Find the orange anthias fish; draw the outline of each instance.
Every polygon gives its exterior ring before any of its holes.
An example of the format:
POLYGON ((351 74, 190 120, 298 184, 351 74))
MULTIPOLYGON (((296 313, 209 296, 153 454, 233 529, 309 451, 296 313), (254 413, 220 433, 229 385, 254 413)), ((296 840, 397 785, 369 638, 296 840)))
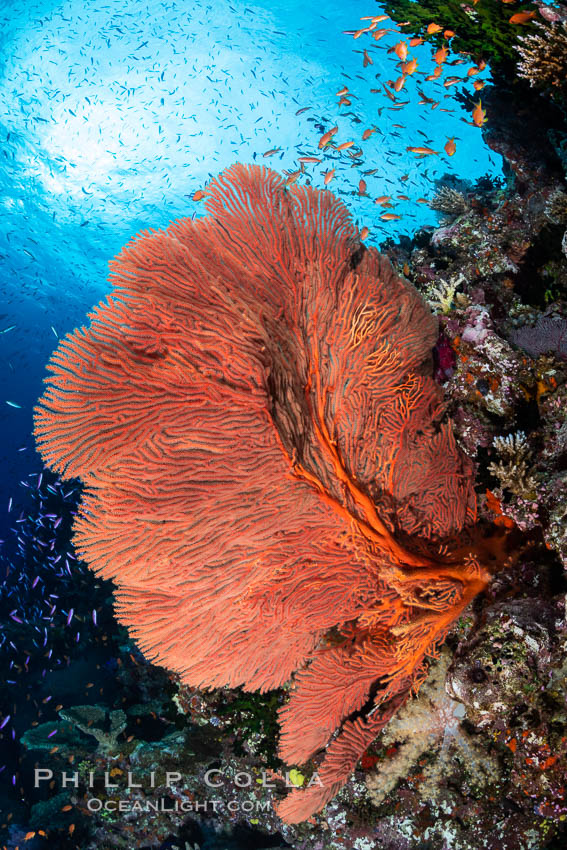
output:
POLYGON ((421 156, 432 155, 437 155, 439 152, 434 150, 429 147, 421 146, 410 146, 406 148, 406 151, 414 153, 421 156))
POLYGON ((200 189, 195 191, 192 197, 193 202, 194 201, 199 201, 205 198, 207 194, 205 190, 200 189))
POLYGON ((319 163, 323 161, 320 158, 309 156, 298 157, 298 161, 304 163, 319 163))
POLYGON ((301 169, 291 173, 289 173, 285 181, 285 186, 289 186, 294 184, 302 173, 301 169))
POLYGON ((344 86, 342 89, 337 92, 336 91, 336 96, 340 97, 349 93, 349 90, 347 86, 344 86))
POLYGON ((363 67, 367 67, 370 63, 370 65, 374 64, 372 59, 369 55, 366 49, 364 49, 363 52, 363 67))
POLYGON ((365 225, 360 232, 359 237, 361 241, 365 240, 368 237, 369 233, 369 228, 365 225))
POLYGON ((485 85, 485 81, 479 80, 475 81, 474 81, 473 85, 475 89, 476 90, 481 90, 483 89, 485 85))
POLYGON ((408 53, 408 46, 406 41, 401 41, 394 46, 393 51, 400 60, 404 62, 407 57, 408 53))
POLYGON ((443 46, 436 51, 433 58, 436 64, 441 65, 447 59, 448 53, 447 47, 443 46))
POLYGON ((419 89, 417 89, 419 95, 420 95, 421 99, 418 104, 430 104, 434 103, 434 99, 429 97, 423 93, 424 92, 419 89))
POLYGON ((402 64, 401 68, 403 75, 412 75, 416 70, 418 66, 417 58, 413 58, 408 62, 402 64))
POLYGON ((380 196, 374 200, 374 203, 378 205, 385 205, 391 200, 391 196, 380 196))
POLYGON ((385 36, 389 31, 388 29, 380 29, 373 32, 372 37, 373 39, 378 40, 379 40, 385 36))
POLYGON ((396 101, 396 99, 394 95, 389 90, 385 84, 383 84, 384 91, 388 98, 392 101, 396 101))
POLYGON ((335 173, 335 169, 332 169, 326 172, 325 171, 324 180, 324 185, 328 185, 334 177, 335 173))
POLYGON ((376 132, 376 129, 372 128, 371 128, 364 130, 364 131, 362 135, 362 140, 367 141, 365 140, 369 139, 372 134, 376 132))
POLYGON ((358 194, 361 195, 365 194, 367 189, 367 185, 365 181, 361 178, 359 182, 358 189, 358 194))
POLYGON ((271 149, 263 153, 263 157, 268 157, 273 155, 279 152, 282 149, 276 148, 278 149, 271 149))
POLYGON ((330 141, 333 136, 338 132, 338 126, 335 126, 325 133, 320 139, 318 145, 319 149, 323 149, 330 141))
POLYGON ((429 81, 437 79, 441 74, 443 69, 442 70, 442 65, 437 65, 432 74, 427 76, 425 79, 429 81))
POLYGON ((394 91, 399 92, 404 86, 406 77, 402 74, 401 76, 397 78, 393 85, 394 91))
POLYGON ((510 23, 515 24, 522 24, 527 23, 535 17, 536 17, 537 13, 536 11, 531 11, 527 12, 520 12, 513 15, 509 20, 510 23))
POLYGON ((410 39, 409 43, 410 47, 414 47, 419 45, 423 43, 424 39, 420 37, 415 37, 410 39))
POLYGON ((397 220, 401 219, 401 215, 400 215, 393 213, 386 213, 380 216, 380 220, 389 221, 397 220))
POLYGON ((354 141, 346 141, 337 146, 336 149, 338 151, 342 151, 347 149, 353 146, 354 145, 354 141))
POLYGON ((389 15, 385 14, 374 16, 365 16, 360 18, 360 20, 370 20, 372 24, 376 24, 390 19, 389 15))
POLYGON ((444 149, 448 156, 453 156, 456 151, 456 144, 453 137, 449 138, 444 147, 444 149))
POLYGON ((432 22, 428 25, 426 30, 427 34, 434 34, 440 32, 443 28, 437 24, 432 22))
POLYGON ((481 128, 486 121, 486 111, 482 109, 482 103, 480 99, 476 105, 472 113, 472 120, 474 125, 481 128))

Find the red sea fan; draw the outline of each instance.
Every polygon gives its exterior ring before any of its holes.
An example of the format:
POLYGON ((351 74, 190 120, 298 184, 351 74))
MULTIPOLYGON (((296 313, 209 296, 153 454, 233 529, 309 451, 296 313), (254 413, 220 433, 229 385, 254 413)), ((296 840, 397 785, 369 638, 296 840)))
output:
POLYGON ((363 249, 345 206, 329 192, 293 186, 265 168, 236 165, 223 172, 208 188, 207 218, 173 222, 166 231, 142 233, 111 263, 112 294, 90 314, 90 326, 65 337, 52 357, 47 389, 35 412, 35 437, 46 464, 65 477, 79 476, 86 488, 75 530, 76 549, 96 573, 115 580, 117 613, 148 658, 179 673, 184 682, 200 687, 237 686, 263 691, 280 686, 296 674, 289 702, 281 711, 281 755, 298 764, 329 744, 319 774, 322 785, 290 794, 279 806, 279 814, 290 822, 304 819, 334 796, 374 737, 424 676, 424 657, 433 652, 455 618, 487 581, 486 572, 466 553, 443 545, 476 518, 470 464, 457 449, 449 425, 443 424, 441 392, 429 375, 438 324, 416 291, 373 249, 363 249))

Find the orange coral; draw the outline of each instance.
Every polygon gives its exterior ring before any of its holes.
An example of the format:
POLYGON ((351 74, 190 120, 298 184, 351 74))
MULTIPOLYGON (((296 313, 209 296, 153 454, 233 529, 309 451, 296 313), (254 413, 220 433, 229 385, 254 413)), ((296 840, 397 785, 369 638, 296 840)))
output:
POLYGON ((74 534, 78 552, 96 572, 117 582, 116 613, 149 658, 179 673, 184 682, 199 687, 234 686, 267 691, 296 676, 289 702, 281 711, 281 755, 288 762, 302 763, 330 741, 319 774, 323 786, 294 792, 279 805, 279 814, 289 822, 305 819, 334 796, 374 737, 425 675, 424 657, 433 653, 457 615, 486 584, 487 574, 463 546, 445 545, 476 518, 470 465, 457 448, 449 426, 440 422, 443 411, 441 392, 430 377, 430 356, 438 324, 416 291, 373 249, 363 249, 345 206, 329 192, 285 185, 282 177, 264 168, 235 165, 221 174, 207 189, 207 218, 173 222, 167 230, 137 236, 111 264, 112 294, 90 314, 91 324, 64 338, 52 358, 47 390, 35 411, 35 434, 45 463, 65 477, 80 476, 86 487, 74 534))

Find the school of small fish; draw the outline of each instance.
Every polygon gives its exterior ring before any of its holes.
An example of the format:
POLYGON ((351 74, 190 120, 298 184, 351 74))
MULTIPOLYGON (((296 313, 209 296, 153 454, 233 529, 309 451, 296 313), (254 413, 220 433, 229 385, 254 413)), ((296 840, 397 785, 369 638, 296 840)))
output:
MULTIPOLYGON (((428 157, 441 155, 434 147, 435 124, 427 113, 439 108, 445 112, 455 111, 440 105, 445 100, 453 95, 439 91, 441 86, 445 89, 461 84, 467 92, 466 85, 472 83, 474 91, 480 91, 486 81, 471 79, 487 69, 486 63, 481 61, 467 69, 466 74, 448 76, 443 80, 444 67, 466 65, 466 60, 457 54, 451 61, 450 44, 457 32, 433 21, 425 28, 423 36, 403 37, 403 24, 397 24, 385 14, 360 17, 364 25, 354 30, 343 31, 357 41, 366 36, 369 44, 355 50, 362 55, 362 69, 378 67, 376 56, 379 50, 394 58, 396 72, 391 79, 382 79, 380 73, 374 73, 371 92, 390 101, 390 105, 378 102, 377 113, 381 120, 361 131, 356 126, 365 123, 353 110, 337 113, 338 120, 347 115, 360 138, 341 141, 340 122, 324 130, 318 140, 318 147, 327 161, 333 159, 333 167, 320 170, 324 187, 336 179, 340 166, 359 169, 360 178, 358 188, 350 193, 353 197, 373 197, 365 178, 374 176, 396 157, 404 156, 404 148, 396 141, 399 137, 398 129, 406 129, 404 124, 388 121, 385 111, 398 113, 407 108, 413 110, 418 106, 427 107, 421 118, 427 122, 428 130, 416 130, 426 141, 405 146, 405 153, 414 155, 415 160, 420 161, 428 157), (434 67, 431 71, 418 71, 419 63, 417 56, 412 56, 410 51, 424 44, 426 36, 443 32, 444 44, 431 53, 434 67), (365 151, 363 143, 369 141, 375 133, 380 137, 378 144, 372 139, 372 149, 365 151), (378 161, 382 168, 366 168, 369 159, 378 161), (407 90, 408 80, 415 80, 412 94, 407 90), (387 35, 395 44, 379 44, 387 35), (430 93, 423 92, 427 82, 432 84, 430 93), (424 78, 417 87, 419 76, 424 78), (337 156, 347 151, 346 157, 337 156), (378 26, 387 22, 390 26, 378 26)), ((385 212, 378 219, 383 222, 398 222, 405 215, 411 218, 411 204, 427 204, 427 198, 419 197, 412 201, 409 195, 398 193, 394 202, 392 195, 379 195, 373 199, 375 204, 385 207, 395 207, 396 201, 405 203, 404 212, 385 212)), ((342 85, 335 93, 338 111, 352 106, 353 100, 359 99, 360 83, 342 85)), ((470 125, 481 128, 488 119, 480 99, 472 106, 470 125)), ((449 158, 457 153, 458 136, 454 135, 447 138, 443 146, 444 155, 449 158)), ((306 156, 298 158, 299 170, 293 172, 294 180, 303 175, 310 177, 304 165, 320 160, 306 156)), ((370 228, 365 224, 360 231, 360 239, 365 240, 370 234, 370 228)), ((265 158, 281 151, 278 147, 264 153, 265 158)), ((296 115, 300 115, 311 107, 307 106, 297 110, 296 115)), ((435 180, 425 172, 425 176, 432 184, 435 180)), ((338 193, 349 194, 342 186, 338 193)), ((322 119, 317 125, 323 130, 324 124, 322 119)), ((381 185, 387 180, 381 172, 381 185)), ((401 177, 402 182, 410 178, 408 174, 401 177)), ((316 171, 311 177, 316 183, 316 171)), ((363 75, 357 75, 358 79, 364 80, 363 75)))
MULTIPOLYGON (((403 204, 399 212, 388 212, 379 216, 379 222, 394 222, 414 218, 412 204, 427 204, 429 199, 396 193, 395 180, 384 175, 384 171, 397 158, 411 153, 417 163, 432 157, 446 157, 446 172, 459 174, 449 163, 458 151, 459 135, 447 136, 444 143, 435 144, 436 123, 430 112, 456 112, 455 108, 442 104, 447 99, 453 99, 452 87, 461 86, 460 91, 469 94, 471 100, 470 119, 460 118, 468 124, 481 129, 489 119, 480 99, 474 101, 474 93, 481 92, 487 79, 476 79, 477 75, 490 71, 483 59, 473 65, 457 53, 452 59, 451 42, 457 33, 446 25, 432 20, 425 28, 422 36, 404 37, 404 23, 397 24, 385 14, 361 16, 359 28, 343 31, 356 42, 355 52, 362 55, 362 70, 371 68, 372 79, 368 80, 360 73, 353 82, 349 74, 341 74, 350 81, 336 89, 337 109, 335 123, 323 117, 310 118, 321 133, 316 143, 321 158, 305 152, 296 159, 297 169, 285 171, 287 186, 301 179, 316 184, 321 179, 324 187, 334 181, 332 190, 346 196, 372 198, 372 184, 365 179, 375 176, 380 187, 389 182, 394 187, 390 195, 379 194, 372 201, 380 206, 393 207, 403 204), (415 110, 420 107, 426 107, 420 116, 428 128, 414 131, 423 138, 403 147, 398 140, 406 125, 392 122, 387 112, 401 113, 405 110, 415 110), (362 118, 352 109, 353 103, 360 99, 361 87, 360 81, 371 82, 370 92, 376 95, 378 120, 370 126, 364 126, 369 117, 362 118), (411 52, 417 48, 425 50, 427 36, 443 34, 443 45, 430 51, 433 67, 428 70, 418 70, 420 62, 411 52), (376 73, 376 68, 384 65, 379 60, 380 51, 393 58, 393 74, 376 73), (345 168, 357 169, 359 177, 358 190, 345 188, 351 181, 345 174, 345 168), (342 127, 345 118, 349 119, 353 138, 343 140, 342 127), (460 73, 445 73, 445 69, 457 70, 458 66, 465 66, 460 73), (333 188, 341 176, 340 188, 333 188), (376 161, 378 168, 367 168, 376 161), (364 143, 370 141, 371 148, 365 148, 364 143), (360 48, 360 39, 367 40, 360 48)), ((536 12, 512 14, 509 24, 522 24, 532 19, 536 12)), ((436 169, 431 175, 425 167, 420 175, 433 184, 440 173, 436 169)), ((275 147, 263 152, 263 158, 285 153, 283 147, 275 147)), ((410 166, 401 181, 417 178, 415 170, 410 166)), ((206 189, 198 189, 193 196, 194 201, 206 198, 206 189)), ((313 109, 311 104, 295 110, 297 117, 313 109)), ((367 239, 370 234, 369 225, 363 225, 360 239, 367 239)), ((375 234, 380 235, 380 226, 375 222, 375 234)))
MULTIPOLYGON (((108 637, 101 628, 98 611, 105 605, 104 621, 108 624, 109 612, 106 602, 108 593, 100 582, 93 588, 92 576, 76 557, 70 542, 70 530, 80 496, 80 485, 64 484, 49 471, 29 474, 19 485, 28 495, 27 511, 16 509, 14 498, 10 497, 6 509, 16 533, 0 554, 0 620, 3 624, 0 634, 0 780, 6 779, 10 787, 22 797, 26 781, 21 767, 9 763, 10 749, 29 725, 53 722, 53 730, 46 736, 53 739, 51 754, 57 752, 57 713, 62 706, 54 696, 51 675, 68 668, 74 658, 84 654, 86 646, 94 653, 98 644, 104 646, 108 637)), ((89 693, 95 682, 83 682, 78 678, 75 682, 77 699, 84 687, 84 701, 93 700, 89 693)), ((8 826, 12 818, 12 812, 0 811, 0 828, 8 826)), ((101 678, 95 669, 84 669, 84 677, 101 678)), ((96 693, 99 698, 104 694, 98 682, 96 693)))

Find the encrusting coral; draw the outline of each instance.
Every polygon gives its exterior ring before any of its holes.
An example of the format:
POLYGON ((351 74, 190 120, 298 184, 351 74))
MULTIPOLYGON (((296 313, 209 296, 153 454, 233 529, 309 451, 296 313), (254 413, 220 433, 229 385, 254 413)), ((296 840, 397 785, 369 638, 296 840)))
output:
POLYGON ((80 477, 86 487, 74 531, 77 550, 95 572, 116 582, 116 612, 148 658, 177 672, 183 682, 199 687, 238 686, 265 691, 294 678, 288 703, 282 708, 280 754, 287 763, 303 763, 329 742, 315 787, 294 791, 278 805, 278 815, 290 822, 302 821, 336 795, 366 748, 426 675, 425 656, 434 655, 454 620, 489 581, 482 540, 466 541, 476 515, 471 462, 458 450, 450 426, 441 422, 444 409, 440 390, 431 377, 431 350, 437 338, 437 321, 414 288, 395 274, 388 260, 362 245, 345 206, 329 192, 285 185, 280 175, 261 167, 234 165, 208 186, 206 218, 173 222, 166 231, 142 233, 111 263, 112 294, 90 314, 91 325, 66 336, 51 359, 48 387, 35 412, 35 436, 45 463, 65 477, 80 477))

